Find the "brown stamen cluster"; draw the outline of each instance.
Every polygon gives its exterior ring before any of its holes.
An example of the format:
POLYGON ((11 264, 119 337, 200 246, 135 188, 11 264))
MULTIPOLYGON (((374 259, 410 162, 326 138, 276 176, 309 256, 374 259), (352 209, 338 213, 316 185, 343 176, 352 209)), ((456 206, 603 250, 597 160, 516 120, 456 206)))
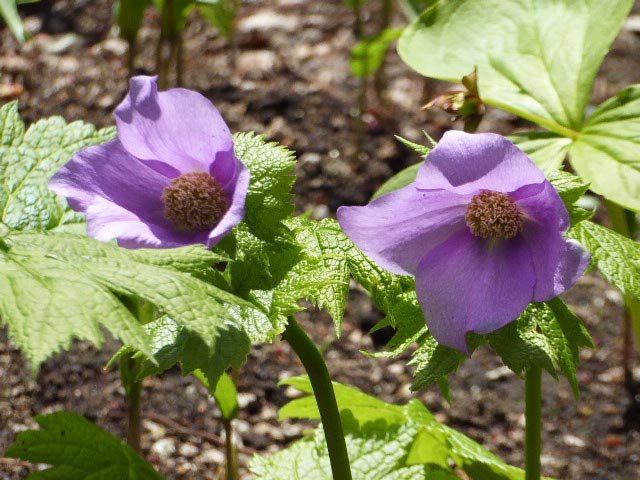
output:
POLYGON ((474 196, 467 207, 466 216, 466 222, 473 234, 484 238, 503 239, 511 239, 523 231, 524 215, 515 202, 508 194, 494 191, 487 190, 479 193, 474 196))
POLYGON ((164 189, 162 197, 165 207, 165 214, 167 218, 179 231, 191 231, 209 230, 216 226, 229 208, 228 201, 221 184, 205 172, 193 172, 184 174, 172 180, 170 184, 164 189))

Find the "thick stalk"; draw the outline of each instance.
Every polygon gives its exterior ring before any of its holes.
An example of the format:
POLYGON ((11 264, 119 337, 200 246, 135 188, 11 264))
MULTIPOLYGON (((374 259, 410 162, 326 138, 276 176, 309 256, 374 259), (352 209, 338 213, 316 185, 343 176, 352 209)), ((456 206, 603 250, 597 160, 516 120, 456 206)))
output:
POLYGON ((135 451, 140 452, 141 440, 141 404, 142 382, 135 379, 140 362, 130 355, 121 359, 120 368, 121 377, 126 391, 128 402, 128 423, 127 442, 135 451))
POLYGON ((541 435, 542 425, 541 414, 542 392, 542 372, 540 367, 532 367, 526 370, 525 385, 525 480, 539 480, 541 477, 541 435))
POLYGON ((232 419, 224 419, 223 421, 225 432, 226 469, 227 473, 226 477, 228 480, 239 480, 239 464, 237 448, 234 439, 234 435, 232 419))
MULTIPOLYGON (((632 329, 635 334, 636 346, 640 348, 640 304, 632 295, 625 295, 624 300, 625 304, 625 308, 623 336, 623 367, 625 371, 625 382, 627 387, 630 391, 634 390, 633 385, 634 385, 631 365, 633 348, 632 329)), ((630 239, 634 239, 636 227, 633 221, 632 213, 620 206, 610 201, 606 201, 606 205, 613 228, 616 232, 630 239)))
POLYGON ((282 336, 291 346, 300 359, 309 377, 317 404, 325 434, 331 465, 334 480, 352 480, 349 460, 339 412, 330 376, 326 365, 319 350, 292 316, 282 336))

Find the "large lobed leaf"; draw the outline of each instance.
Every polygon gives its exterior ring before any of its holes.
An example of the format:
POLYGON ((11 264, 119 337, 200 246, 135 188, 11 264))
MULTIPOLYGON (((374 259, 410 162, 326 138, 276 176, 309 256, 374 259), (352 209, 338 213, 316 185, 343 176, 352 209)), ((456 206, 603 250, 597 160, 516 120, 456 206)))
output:
POLYGON ((292 172, 296 162, 292 152, 285 147, 273 142, 266 143, 264 137, 249 133, 236 133, 234 137, 235 152, 237 157, 246 164, 251 173, 251 182, 246 201, 246 214, 245 221, 256 236, 263 239, 268 239, 279 227, 280 222, 294 213, 293 196, 290 191, 295 181, 295 177, 292 172))
POLYGON ((568 155, 576 171, 590 184, 593 191, 629 209, 640 211, 640 140, 640 85, 633 85, 602 104, 588 117, 587 108, 595 77, 603 59, 633 5, 633 0, 614 0, 607 2, 596 0, 441 0, 436 2, 407 28, 400 41, 399 52, 406 63, 425 75, 445 80, 458 81, 477 66, 480 95, 485 103, 513 112, 546 128, 552 132, 529 132, 516 134, 511 138, 547 172, 560 167, 568 155))
POLYGON ((32 229, 47 230, 56 228, 64 224, 82 221, 82 216, 70 211, 65 199, 48 190, 48 182, 55 172, 67 162, 76 151, 89 146, 103 143, 114 138, 116 134, 115 128, 97 130, 91 125, 78 121, 68 124, 60 117, 52 117, 36 122, 25 133, 25 127, 19 115, 17 102, 12 102, 0 108, 0 205, 2 209, 1 222, 13 229, 32 229))
POLYGON ((636 211, 640 211, 640 85, 634 85, 627 88, 614 97, 601 104, 586 121, 578 139, 573 142, 569 151, 572 164, 578 173, 589 182, 593 191, 623 206, 636 211))
MULTIPOLYGON (((396 479, 432 479, 451 480, 460 478, 449 463, 449 458, 473 480, 520 480, 524 478, 524 471, 508 465, 483 447, 464 435, 438 422, 420 401, 413 400, 405 406, 391 405, 352 388, 334 382, 334 388, 342 419, 354 479, 368 480, 373 478, 396 479)), ((259 480, 287 478, 331 479, 331 471, 322 428, 318 427, 312 434, 270 457, 255 456, 249 466, 259 480)), ((310 395, 293 401, 281 409, 280 418, 300 418, 319 419, 317 404, 310 395)), ((297 377, 281 382, 295 387, 306 393, 312 393, 308 377, 297 377)))
POLYGON ((563 0, 440 0, 420 16, 405 32, 400 41, 399 52, 404 61, 423 75, 450 81, 457 81, 477 67, 480 94, 484 102, 513 112, 562 135, 578 130, 582 127, 594 80, 603 59, 621 27, 633 4, 633 0, 563 0))
POLYGON ((609 282, 616 286, 626 295, 630 295, 640 300, 640 244, 605 227, 592 222, 588 221, 577 225, 568 233, 587 248, 592 256, 592 262, 609 282))
POLYGON ((94 479, 99 480, 117 479, 122 480, 160 480, 164 478, 134 450, 122 441, 81 416, 70 412, 57 412, 52 414, 35 417, 42 430, 21 432, 18 436, 16 443, 5 452, 6 457, 17 458, 35 463, 52 465, 52 467, 30 474, 28 480, 51 480, 55 479, 76 480, 94 479))
POLYGON ((226 303, 243 304, 240 299, 191 275, 190 271, 199 272, 205 260, 210 266, 222 258, 200 247, 189 247, 168 251, 163 259, 157 250, 129 251, 82 236, 67 234, 45 234, 29 232, 17 233, 4 237, 5 248, 0 253, 0 311, 3 324, 9 325, 10 336, 36 366, 54 353, 69 346, 74 337, 100 345, 104 339, 98 325, 104 325, 115 337, 152 356, 151 339, 140 324, 118 300, 120 296, 134 296, 146 300, 200 336, 209 348, 242 337, 234 318, 225 307, 226 303))

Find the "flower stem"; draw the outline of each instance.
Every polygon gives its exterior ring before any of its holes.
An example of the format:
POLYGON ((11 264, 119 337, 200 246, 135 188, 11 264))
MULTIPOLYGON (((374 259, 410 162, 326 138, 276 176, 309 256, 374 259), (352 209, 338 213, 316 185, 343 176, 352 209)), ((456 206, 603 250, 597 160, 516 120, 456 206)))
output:
POLYGON ((140 452, 141 440, 141 404, 142 382, 135 379, 139 366, 139 361, 133 358, 131 354, 121 359, 120 366, 120 372, 129 403, 128 408, 128 423, 127 442, 135 451, 140 452))
MULTIPOLYGON (((632 331, 631 324, 635 333, 636 345, 640 348, 640 304, 632 295, 625 295, 624 299, 625 303, 625 312, 623 336, 623 366, 625 374, 625 382, 627 389, 631 392, 635 392, 635 388, 633 380, 631 361, 633 348, 632 331)), ((606 205, 613 228, 616 232, 628 238, 633 239, 636 228, 632 213, 620 206, 610 201, 606 201, 606 205)))
POLYGON ((541 433, 542 425, 541 414, 542 392, 542 372, 540 367, 531 367, 526 370, 525 385, 525 419, 526 423, 525 428, 525 476, 526 480, 539 480, 541 477, 541 433))
POLYGON ((333 480, 352 480, 349 460, 339 412, 329 372, 321 354, 313 342, 296 321, 293 317, 289 317, 288 324, 283 334, 283 338, 289 343, 300 359, 309 377, 319 410, 329 454, 333 476, 333 480))
POLYGON ((234 438, 234 432, 232 423, 232 419, 223 419, 223 423, 225 431, 225 442, 226 464, 226 476, 227 480, 239 480, 239 472, 238 453, 234 438))

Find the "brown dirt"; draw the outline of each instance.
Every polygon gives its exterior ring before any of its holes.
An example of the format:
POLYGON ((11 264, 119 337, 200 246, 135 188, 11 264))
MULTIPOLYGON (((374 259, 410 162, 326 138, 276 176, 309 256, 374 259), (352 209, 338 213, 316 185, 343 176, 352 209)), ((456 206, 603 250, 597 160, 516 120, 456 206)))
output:
MULTIPOLYGON (((340 204, 364 204, 377 187, 393 173, 418 159, 393 139, 393 133, 420 142, 422 128, 437 138, 452 125, 448 115, 418 112, 427 97, 448 86, 425 81, 402 64, 394 53, 388 58, 386 104, 371 95, 361 151, 357 152, 355 108, 359 82, 348 74, 348 50, 354 43, 354 18, 341 1, 273 0, 242 2, 237 40, 231 45, 197 17, 190 18, 185 33, 185 86, 202 92, 216 104, 233 130, 254 130, 293 148, 298 156, 297 208, 319 218, 333 214, 340 204)), ((620 359, 623 304, 619 293, 595 274, 589 274, 566 296, 569 303, 586 322, 598 349, 583 352, 579 375, 582 400, 576 404, 566 381, 544 377, 543 473, 563 479, 612 479, 631 480, 640 478, 640 412, 624 388, 620 359)), ((31 5, 24 10, 28 27, 37 34, 31 42, 19 47, 6 30, 0 31, 0 92, 5 100, 18 91, 21 113, 28 123, 55 114, 70 120, 82 119, 104 127, 113 123, 111 112, 127 90, 126 47, 111 24, 112 0, 62 0, 31 5)), ((500 369, 500 361, 487 347, 478 352, 452 378, 453 406, 448 406, 435 386, 415 394, 410 393, 411 369, 405 366, 409 354, 397 360, 375 360, 362 355, 359 350, 379 350, 385 339, 365 333, 381 316, 360 290, 352 292, 341 339, 333 342, 325 355, 333 378, 391 402, 404 403, 414 396, 420 398, 442 420, 468 434, 511 463, 523 465, 523 380, 500 369)), ((21 430, 34 427, 33 415, 64 409, 81 413, 119 436, 125 432, 125 401, 117 372, 102 369, 118 345, 110 340, 102 351, 78 342, 71 351, 48 361, 34 379, 27 364, 0 332, 0 452, 10 445, 21 430)), ((218 478, 220 473, 222 425, 216 405, 201 385, 174 369, 145 383, 143 454, 169 478, 218 478)), ((273 452, 299 437, 307 425, 277 421, 277 411, 293 393, 277 386, 278 380, 303 371, 285 343, 256 346, 242 371, 239 386, 243 408, 237 426, 245 463, 252 451, 273 452)), ((624 30, 598 76, 593 100, 595 105, 628 84, 640 82, 639 37, 624 30)), ((152 73, 158 14, 148 11, 140 37, 139 73, 152 73)), ((302 324, 320 344, 335 336, 327 314, 313 311, 299 315, 302 324)), ((528 125, 507 112, 489 110, 480 130, 508 133, 528 125)), ((23 479, 33 467, 8 459, 0 459, 0 479, 23 479)), ((371 6, 365 15, 372 25, 379 13, 371 6)))

